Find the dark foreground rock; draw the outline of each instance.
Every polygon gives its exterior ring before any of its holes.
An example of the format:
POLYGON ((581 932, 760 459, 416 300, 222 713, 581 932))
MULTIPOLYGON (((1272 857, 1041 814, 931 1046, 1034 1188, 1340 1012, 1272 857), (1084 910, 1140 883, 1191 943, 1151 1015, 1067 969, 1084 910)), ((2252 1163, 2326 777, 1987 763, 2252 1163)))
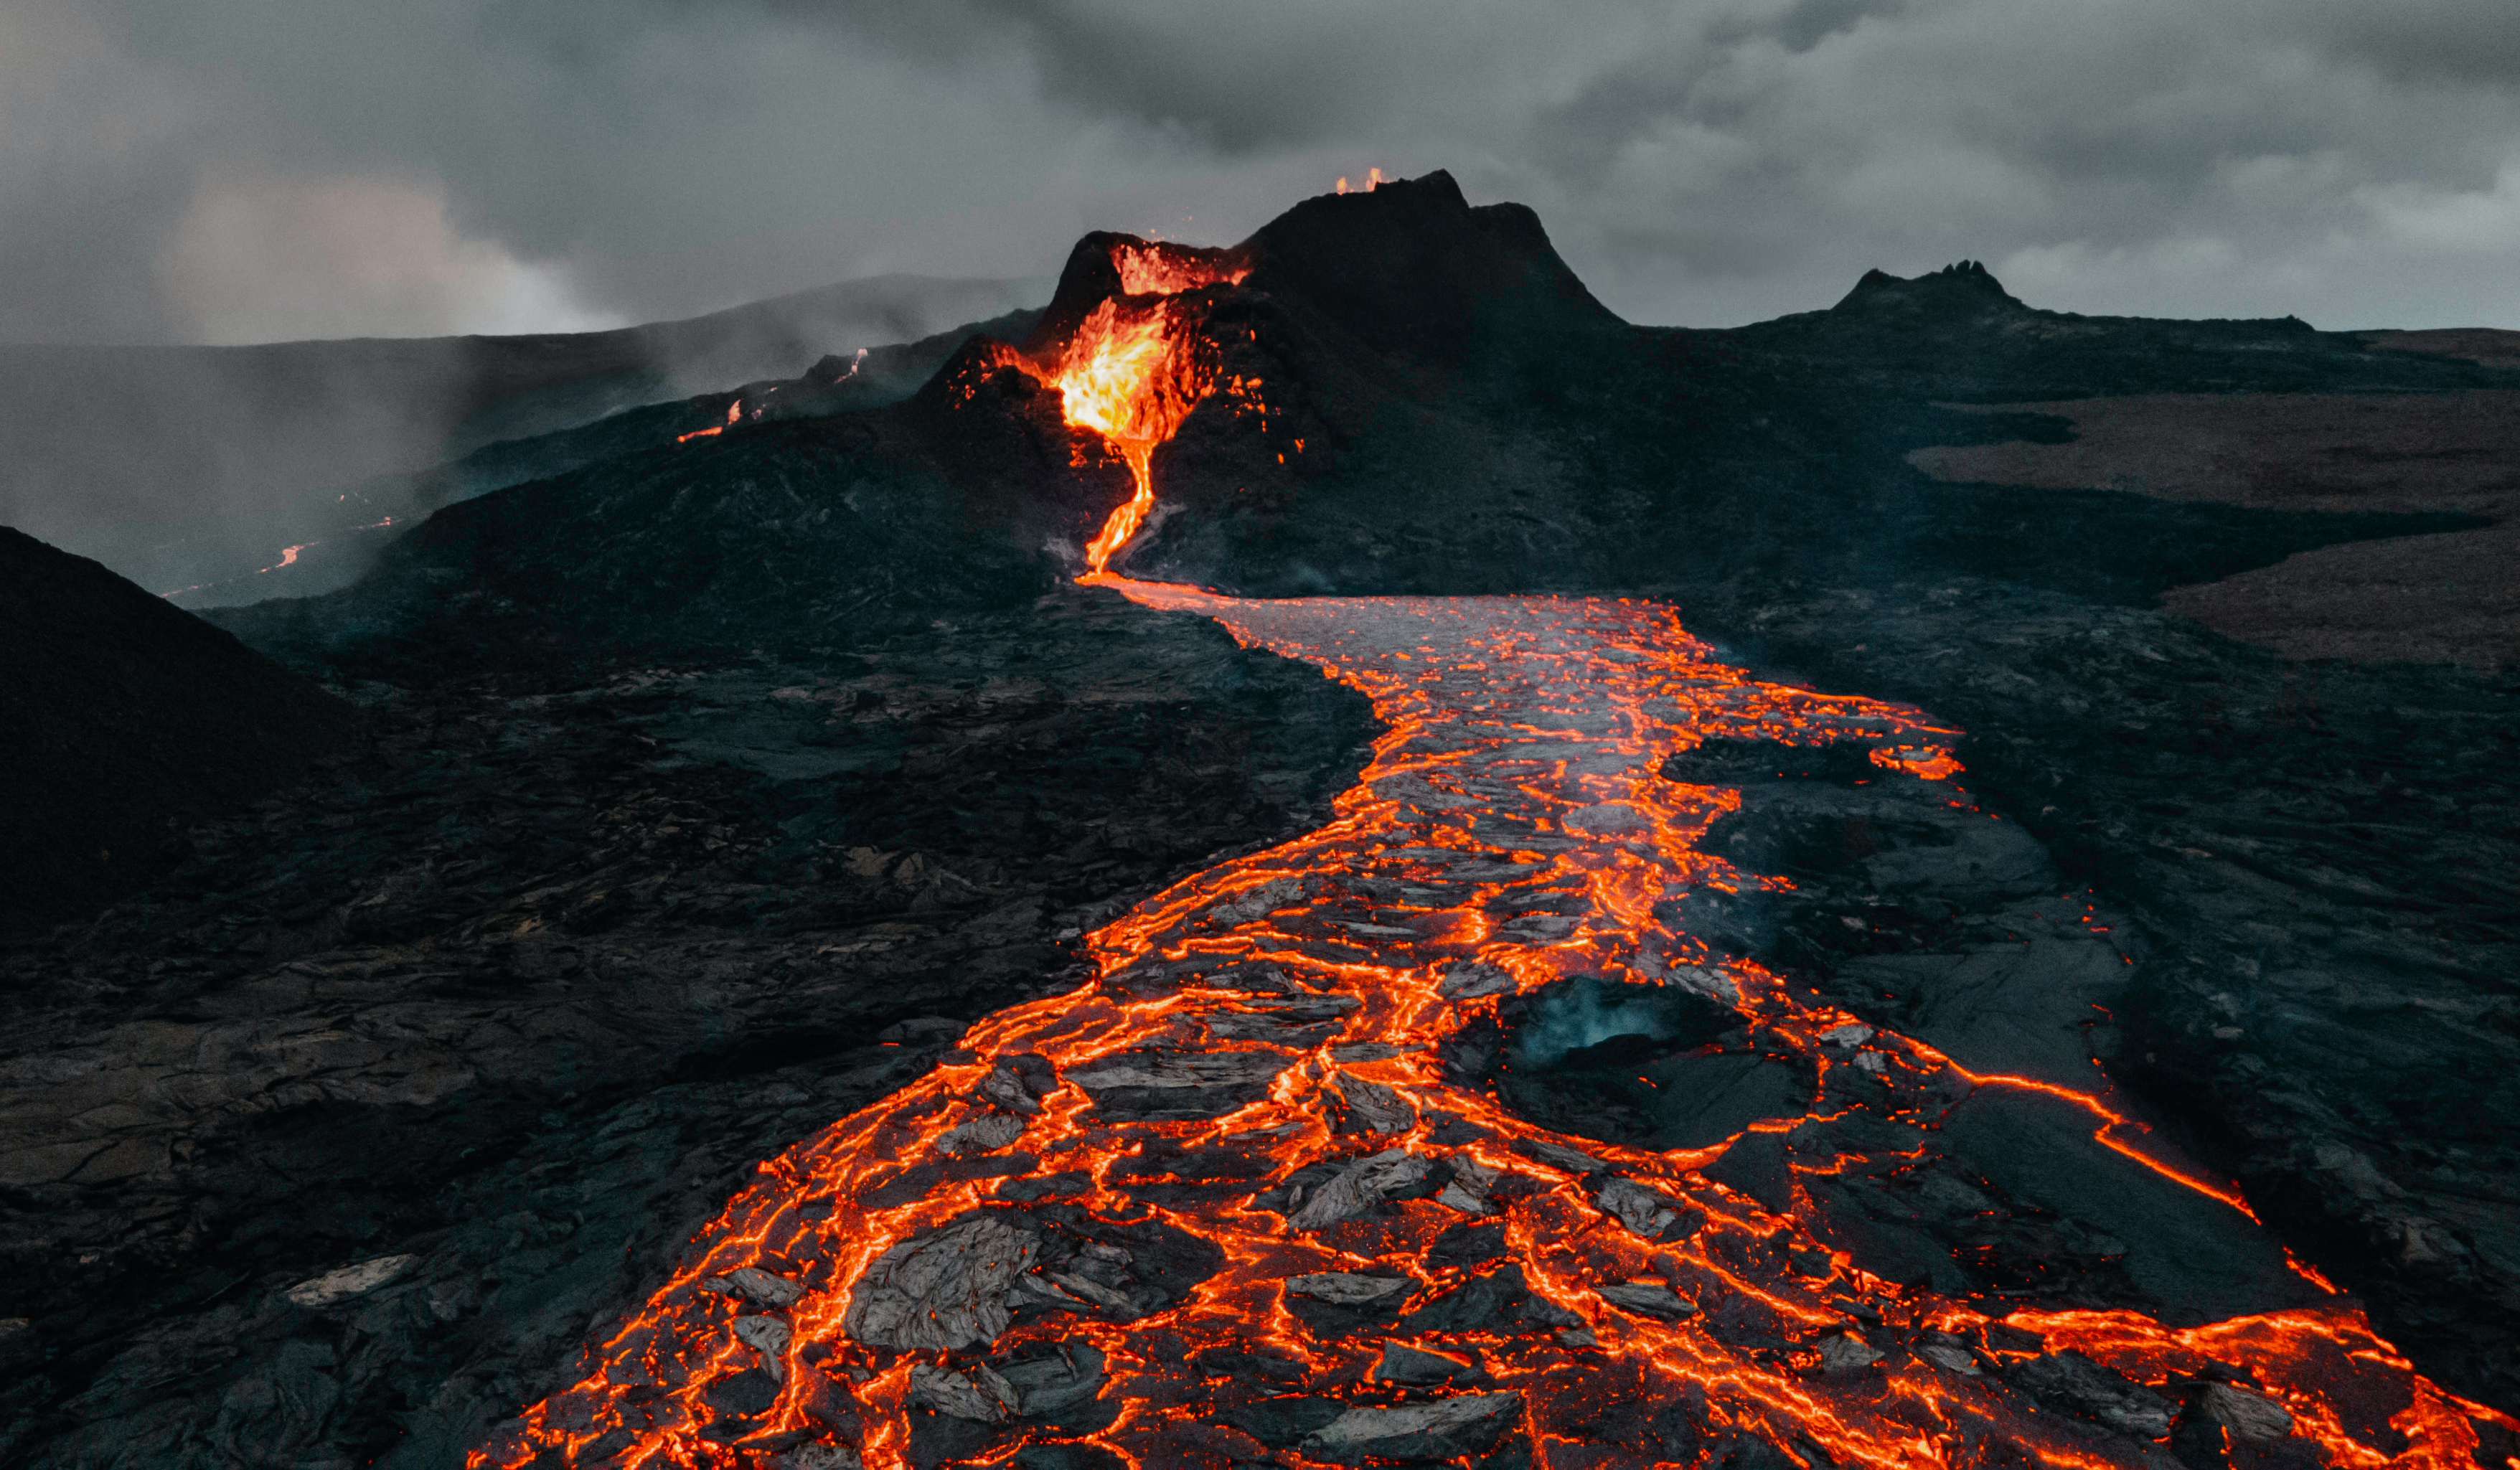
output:
POLYGON ((582 1335, 652 1287, 676 1251, 767 1155, 915 1078, 975 1017, 1080 978, 1068 942, 1160 883, 1232 849, 1312 825, 1362 760, 1364 702, 1300 668, 1238 649, 1211 624, 1129 608, 1104 593, 1062 592, 1021 614, 902 634, 828 659, 621 668, 585 682, 523 670, 451 684, 361 687, 374 736, 246 817, 193 826, 188 863, 143 898, 8 955, 0 1084, 0 1246, 10 1265, 0 1312, 0 1456, 17 1465, 450 1464, 495 1420, 566 1381, 582 1335))
POLYGON ((184 827, 286 781, 351 734, 352 709, 202 621, 168 605, 102 566, 0 526, 0 939, 17 927, 91 909, 155 877, 180 856, 184 827))

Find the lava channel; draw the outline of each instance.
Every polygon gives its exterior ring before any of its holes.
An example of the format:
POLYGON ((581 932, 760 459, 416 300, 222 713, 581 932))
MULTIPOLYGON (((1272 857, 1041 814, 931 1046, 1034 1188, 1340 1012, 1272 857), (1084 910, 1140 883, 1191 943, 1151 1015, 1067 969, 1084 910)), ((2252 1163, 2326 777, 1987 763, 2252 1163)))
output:
MULTIPOLYGON (((1533 1127, 1449 1058, 1509 1000, 1566 980, 1688 989, 1800 1056, 1821 1079, 1811 1116, 1873 1112, 1926 1128, 1971 1096, 2026 1097, 2005 1079, 1969 1077, 1931 1048, 1800 999, 1773 972, 1718 952, 1666 917, 1688 894, 1782 887, 1699 847, 1739 791, 1659 779, 1663 758, 1718 735, 1808 745, 1863 740, 1916 777, 1952 777, 1951 732, 1911 708, 1758 682, 1715 660, 1662 606, 1621 601, 1503 598, 1246 601, 1103 578, 1143 603, 1210 614, 1245 643, 1310 661, 1370 696, 1388 733, 1326 827, 1194 874, 1088 937, 1096 979, 977 1023, 930 1076, 783 1153, 695 1239, 674 1278, 586 1353, 587 1376, 501 1428, 471 1464, 747 1467, 1362 1465, 1804 1467, 2168 1467, 2173 1436, 2204 1424, 2224 1464, 2469 1469, 2481 1422, 2511 1423, 2426 1381, 2344 1299, 2183 1326, 2126 1311, 2006 1311, 1876 1278, 1825 1244, 1809 1192, 1774 1209, 1706 1176, 1739 1137, 1689 1151, 1622 1147, 1533 1127)), ((2102 1135, 2119 1122, 2099 1098, 2085 1098, 2102 1135)))

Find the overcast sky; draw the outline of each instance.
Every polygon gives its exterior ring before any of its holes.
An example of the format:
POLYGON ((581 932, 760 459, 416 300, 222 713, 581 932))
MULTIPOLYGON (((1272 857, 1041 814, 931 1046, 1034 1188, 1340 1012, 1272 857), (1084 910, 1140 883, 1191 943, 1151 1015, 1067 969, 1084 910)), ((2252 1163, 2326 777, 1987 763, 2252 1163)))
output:
POLYGON ((1632 321, 1721 326, 1830 303, 1869 265, 1906 275, 1974 256, 2036 306, 2180 316, 2297 314, 2321 327, 2520 325, 2520 29, 2512 0, 1561 0, 1552 4, 1346 0, 10 0, 0 7, 0 341, 237 341, 311 336, 560 330, 682 314, 866 274, 1045 276, 1081 230, 1107 227, 1224 244, 1340 176, 1450 169, 1473 199, 1527 201, 1598 294, 1632 321))

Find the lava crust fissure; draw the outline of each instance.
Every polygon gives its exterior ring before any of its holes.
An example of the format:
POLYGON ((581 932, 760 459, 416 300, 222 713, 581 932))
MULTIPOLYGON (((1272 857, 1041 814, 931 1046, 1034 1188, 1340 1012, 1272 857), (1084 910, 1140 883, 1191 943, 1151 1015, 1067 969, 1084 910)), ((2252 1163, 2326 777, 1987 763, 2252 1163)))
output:
MULTIPOLYGON (((1952 786, 1951 732, 1910 709, 1748 681, 1646 605, 1517 599, 1240 602, 1174 588, 1123 585, 1149 604, 1208 611, 1245 640, 1312 661, 1372 696, 1389 731, 1332 824, 1288 844, 1207 869, 1092 935, 1096 982, 991 1017, 926 1079, 788 1152, 696 1243, 681 1274, 592 1353, 590 1376, 507 1428, 481 1454, 490 1465, 619 1454, 625 1463, 934 1464, 1535 1462, 1561 1446, 1623 1446, 1642 1462, 2148 1464, 2175 1442, 2183 1458, 2459 1462, 2494 1417, 2414 1376, 2345 1303, 2288 1265, 2231 1190, 2164 1149, 2094 1078, 1999 1069, 1960 1033, 1939 1044, 1865 1022, 1690 931, 1691 900, 1791 889, 1706 842, 1758 793, 1685 778, 1786 748, 1849 801, 1941 815, 1943 842, 1991 892, 2046 890, 1952 786), (1654 1033, 1689 1053, 1771 1055, 1802 1080, 1723 1137, 1645 1146, 1529 1122, 1482 1081, 1498 1067, 1600 1069, 1654 1033), (2182 1247, 2217 1255, 2223 1310, 2192 1322, 2125 1309, 2161 1286, 2106 1233, 2019 1196, 2053 1189, 2141 1194, 2182 1247), (780 1279, 775 1313, 717 1285, 749 1269, 780 1279), (1900 1198, 1934 1201, 1953 1229, 1899 1229, 1900 1198)), ((1898 862, 1895 844, 1842 842, 1837 861, 1898 862)))

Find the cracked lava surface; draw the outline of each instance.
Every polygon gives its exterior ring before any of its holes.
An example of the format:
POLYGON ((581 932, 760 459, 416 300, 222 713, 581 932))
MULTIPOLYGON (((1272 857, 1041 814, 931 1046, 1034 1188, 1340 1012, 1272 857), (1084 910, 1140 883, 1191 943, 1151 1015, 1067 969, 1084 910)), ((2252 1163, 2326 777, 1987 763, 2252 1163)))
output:
POLYGON ((1031 1467, 1358 1464, 2165 1467, 2197 1451, 2234 1465, 2472 1466, 2479 1425, 2510 1422, 2433 1386, 2375 1335, 2348 1298, 2180 1328, 2126 1311, 2009 1311, 1874 1278, 1816 1235, 1809 1193, 1775 1212, 1702 1173, 1734 1142, 1659 1153, 1548 1132, 1512 1115, 1462 1058, 1508 1000, 1576 977, 1692 991, 1817 1073, 1813 1116, 1866 1112, 1928 1130, 1960 1098, 2044 1091, 2089 1111, 2093 1141, 2224 1202, 2235 1230, 2259 1228, 2232 1187, 2171 1156, 2106 1095, 1966 1072, 1930 1047, 1799 999, 1779 977, 1690 936, 1676 910, 1691 891, 1781 888, 1696 846, 1740 793, 1661 779, 1663 758, 1711 737, 1868 746, 1885 781, 1941 780, 1963 809, 1948 731, 1917 710, 1750 680, 1647 602, 1529 597, 1240 600, 1100 577, 1141 603, 1212 615, 1244 642, 1311 662, 1371 696, 1388 731, 1329 826, 1194 874, 1088 937, 1098 978, 977 1023, 927 1079, 788 1149, 693 1243, 674 1278, 570 1368, 583 1379, 498 1431, 472 1464, 792 1467, 1008 1464, 1031 1467))

